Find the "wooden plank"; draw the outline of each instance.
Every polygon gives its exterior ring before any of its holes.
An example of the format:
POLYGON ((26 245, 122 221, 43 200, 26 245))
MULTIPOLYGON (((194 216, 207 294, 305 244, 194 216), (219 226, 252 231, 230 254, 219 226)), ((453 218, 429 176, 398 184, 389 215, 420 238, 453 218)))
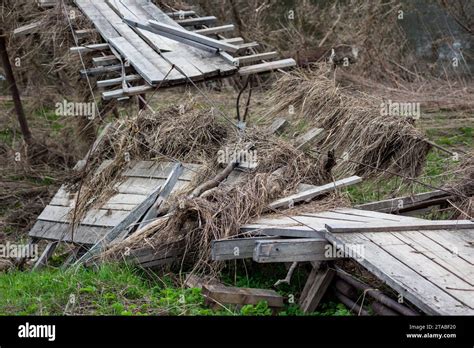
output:
POLYGON ((96 57, 95 57, 92 59, 94 66, 103 66, 117 64, 115 63, 119 62, 118 58, 114 55, 106 55, 108 56, 96 57))
MULTIPOLYGON (((116 225, 130 213, 125 211, 98 209, 90 209, 81 220, 81 224, 86 225, 105 227, 112 227, 116 225)), ((45 208, 39 216, 38 220, 57 222, 70 223, 72 218, 73 210, 71 207, 56 206, 48 205, 45 208)))
POLYGON ((305 216, 320 218, 328 221, 328 223, 341 221, 341 223, 346 222, 359 223, 366 224, 364 223, 380 222, 376 219, 368 217, 355 216, 340 214, 332 212, 322 212, 318 213, 304 213, 300 215, 305 216))
POLYGON ((330 284, 333 279, 335 274, 334 270, 329 268, 323 269, 319 269, 313 268, 311 273, 316 272, 315 276, 308 279, 308 284, 304 287, 308 286, 305 297, 300 299, 300 307, 303 312, 307 313, 314 312, 318 306, 322 298, 326 292, 330 284))
POLYGON ((292 216, 294 217, 272 218, 267 218, 263 217, 253 222, 254 224, 258 224, 271 226, 286 227, 308 227, 314 231, 321 232, 326 232, 325 224, 326 220, 313 217, 305 216, 292 216))
POLYGON ((309 131, 302 135, 298 137, 295 141, 296 147, 299 149, 303 149, 303 150, 308 148, 319 140, 321 140, 325 133, 325 130, 321 128, 313 128, 309 130, 309 131))
POLYGON ((335 182, 320 186, 314 189, 295 194, 275 201, 269 205, 269 209, 275 209, 283 207, 288 207, 296 203, 304 201, 308 201, 322 195, 335 190, 341 188, 361 182, 363 179, 357 176, 353 176, 345 179, 335 181, 335 182))
POLYGON ((253 261, 260 263, 283 262, 293 262, 316 261, 331 260, 334 258, 328 258, 325 254, 328 248, 328 242, 322 238, 306 239, 290 239, 271 241, 258 241, 255 248, 253 256, 253 261))
POLYGON ((135 75, 128 75, 124 77, 121 77, 112 79, 97 81, 96 86, 99 88, 104 88, 118 85, 122 85, 124 81, 127 82, 131 82, 143 80, 141 76, 137 74, 133 74, 135 75))
POLYGON ((242 76, 246 76, 250 75, 270 72, 274 70, 290 68, 296 66, 296 61, 293 59, 284 59, 282 60, 268 62, 254 65, 245 67, 239 69, 239 74, 242 76))
POLYGON ((109 50, 110 48, 109 44, 107 43, 101 43, 99 44, 95 44, 85 45, 76 47, 72 47, 71 46, 70 51, 74 53, 85 53, 89 52, 100 51, 109 50))
POLYGON ((123 56, 127 58, 130 63, 135 69, 148 83, 152 85, 157 84, 165 79, 165 74, 158 69, 130 43, 127 39, 122 37, 118 38, 113 38, 109 39, 109 43, 123 56))
POLYGON ((450 231, 443 230, 439 231, 436 231, 436 233, 432 233, 420 232, 428 238, 432 240, 450 252, 458 255, 465 260, 474 265, 474 230, 470 230, 450 231))
POLYGON ((239 57, 235 57, 239 64, 239 66, 246 64, 257 62, 257 61, 268 60, 276 58, 279 56, 278 52, 272 51, 274 52, 268 52, 250 55, 246 56, 239 57))
POLYGON ((172 169, 166 181, 161 187, 159 194, 156 200, 145 215, 143 219, 141 224, 139 225, 138 230, 143 228, 150 223, 152 219, 156 218, 158 214, 158 210, 163 203, 168 199, 178 181, 178 178, 182 175, 183 167, 181 163, 176 163, 172 169))
POLYGON ((205 16, 203 17, 199 17, 183 19, 179 19, 175 20, 179 25, 184 26, 194 26, 211 25, 216 23, 218 19, 214 16, 205 16))
POLYGON ((232 38, 220 39, 223 41, 227 43, 236 44, 234 45, 239 45, 244 43, 244 39, 241 37, 234 37, 236 38, 232 38))
POLYGON ((60 240, 64 242, 88 245, 93 245, 105 235, 111 228, 92 226, 86 226, 80 225, 75 228, 73 236, 72 233, 71 226, 66 223, 51 222, 38 220, 30 231, 29 234, 30 237, 56 241, 60 240))
POLYGON ((387 233, 383 234, 375 233, 365 233, 364 236, 379 246, 391 255, 415 271, 422 277, 428 280, 439 288, 459 301, 470 309, 474 314, 474 297, 470 292, 474 291, 474 287, 467 281, 461 277, 456 276, 447 269, 433 261, 431 257, 419 252, 413 244, 408 245, 403 242, 393 234, 387 233), (453 290, 455 289, 463 289, 461 290, 453 290))
POLYGON ((283 297, 273 290, 247 288, 227 287, 229 286, 206 284, 208 285, 203 285, 202 292, 203 296, 210 302, 214 302, 221 305, 224 304, 247 305, 256 305, 262 301, 266 301, 271 308, 280 308, 284 307, 284 301, 283 297))
POLYGON ((167 75, 170 72, 168 76, 170 80, 176 79, 178 80, 183 79, 177 72, 173 70, 171 65, 165 60, 146 42, 131 28, 123 20, 108 4, 103 1, 94 1, 94 5, 97 9, 110 23, 121 36, 123 42, 124 38, 126 43, 122 45, 133 46, 135 53, 134 57, 141 56, 148 62, 146 63, 141 62, 148 65, 152 64, 156 70, 161 72, 163 77, 167 75))
MULTIPOLYGON (((172 48, 167 52, 160 52, 163 58, 176 66, 176 71, 185 75, 186 77, 196 81, 215 76, 219 74, 220 65, 216 65, 213 56, 208 53, 200 50, 209 50, 212 54, 216 54, 216 50, 194 42, 191 44, 200 49, 198 50, 192 49, 172 40, 168 39, 146 30, 139 29, 139 33, 144 33, 147 37, 151 35, 167 41, 167 44, 172 48)), ((145 23, 149 20, 154 18, 150 13, 146 12, 145 7, 138 6, 138 3, 132 0, 125 0, 125 4, 128 9, 133 12, 135 20, 140 23, 145 23)), ((174 26, 177 24, 171 20, 174 26)), ((142 24, 137 27, 141 28, 142 24)), ((155 11, 159 11, 157 8, 155 11)))
POLYGON ((354 251, 353 249, 358 248, 362 245, 364 246, 364 257, 356 260, 376 276, 385 282, 407 300, 415 305, 425 313, 431 315, 472 315, 472 311, 469 310, 456 299, 440 289, 435 285, 392 256, 376 244, 372 242, 361 234, 335 234, 327 233, 326 238, 337 245, 343 245, 345 250, 354 251))
POLYGON ((153 204, 156 200, 159 194, 159 189, 151 193, 146 200, 139 205, 131 212, 118 224, 114 227, 99 241, 85 254, 77 261, 76 260, 75 265, 81 264, 88 261, 95 255, 100 252, 115 239, 120 236, 123 231, 127 229, 131 225, 135 223, 153 204))
POLYGON ((288 127, 289 123, 285 118, 277 117, 279 118, 276 118, 268 129, 269 133, 274 134, 280 134, 288 127))
POLYGON ((188 31, 187 30, 162 23, 160 23, 154 20, 149 20, 148 24, 151 30, 156 32, 161 35, 168 34, 167 38, 168 37, 178 41, 183 38, 189 40, 193 41, 218 49, 233 53, 236 53, 239 49, 237 46, 213 39, 203 35, 188 31))
POLYGON ((115 184, 114 188, 117 192, 126 194, 147 195, 156 188, 161 186, 165 181, 164 179, 142 178, 133 178, 131 177, 120 183, 120 182, 115 184))
MULTIPOLYGON (((151 178, 160 179, 167 179, 172 171, 175 164, 174 162, 167 162, 145 161, 140 161, 130 169, 126 170, 123 174, 124 176, 135 177, 151 178)), ((185 181, 192 181, 196 174, 202 167, 201 165, 189 163, 183 163, 184 170, 178 180, 185 181)))
POLYGON ((355 209, 345 208, 337 208, 339 209, 330 210, 333 212, 351 216, 372 217, 381 220, 400 222, 403 221, 423 221, 423 219, 398 215, 389 214, 385 213, 377 212, 366 210, 355 209))
POLYGON ((42 20, 38 20, 40 21, 35 21, 26 25, 24 25, 13 30, 13 36, 16 37, 22 36, 30 34, 35 33, 42 27, 42 20))
POLYGON ((266 240, 273 239, 271 240, 276 240, 275 237, 258 237, 256 238, 239 238, 223 240, 213 240, 211 243, 211 259, 215 261, 233 260, 240 259, 252 258, 253 254, 257 241, 266 240))
POLYGON ((102 94, 102 99, 105 100, 117 99, 122 98, 128 96, 140 95, 151 91, 155 89, 152 86, 148 85, 140 85, 142 86, 138 86, 130 87, 126 89, 120 89, 104 92, 102 94))
MULTIPOLYGON (((186 46, 178 42, 166 38, 173 46, 173 52, 180 52, 194 65, 201 70, 203 69, 196 64, 203 64, 212 65, 218 72, 220 76, 227 76, 234 73, 238 70, 235 66, 228 64, 222 60, 220 56, 216 55, 216 49, 209 50, 209 46, 201 45, 194 45, 198 48, 186 46), (208 47, 207 51, 205 51, 205 47, 208 47)), ((182 27, 165 14, 156 6, 152 3, 145 0, 133 0, 145 13, 145 17, 141 17, 142 22, 146 23, 150 18, 166 24, 177 27, 182 29, 182 27)), ((190 45, 191 41, 185 43, 186 45, 190 45)), ((127 5, 131 0, 127 0, 127 5)))
MULTIPOLYGON (((131 206, 138 205, 146 199, 147 195, 128 194, 118 193, 113 196, 107 200, 105 204, 100 207, 103 209, 115 209, 110 208, 106 208, 106 206, 116 205, 117 206, 123 205, 126 206, 131 206)), ((66 192, 62 186, 53 198, 49 204, 53 206, 74 207, 77 195, 77 192, 73 193, 66 192)), ((117 210, 122 210, 121 208, 117 210)))
POLYGON ((51 257, 56 249, 58 245, 58 242, 49 242, 44 250, 42 254, 38 259, 32 269, 32 271, 36 271, 41 269, 42 268, 47 265, 48 261, 51 257))
POLYGON ((118 65, 104 66, 80 70, 80 74, 82 78, 86 78, 87 76, 92 77, 94 77, 111 73, 121 72, 123 70, 123 66, 119 64, 118 65))
POLYGON ((103 3, 103 0, 73 0, 76 4, 86 16, 94 25, 102 37, 107 41, 111 38, 121 37, 119 33, 108 20, 106 16, 105 16, 99 11, 95 5, 99 3, 103 3))
MULTIPOLYGON (((231 32, 235 30, 235 26, 232 24, 228 25, 225 25, 213 27, 206 28, 202 29, 194 30, 194 32, 203 35, 211 35, 218 34, 226 32, 231 32)), ((233 42, 226 41, 226 43, 234 44, 233 43, 233 42)))
POLYGON ((261 45, 257 42, 251 42, 247 43, 243 43, 238 45, 239 48, 239 52, 241 52, 248 49, 259 47, 261 45))
MULTIPOLYGON (((140 8, 132 1, 122 0, 118 1, 114 0, 106 0, 107 5, 121 18, 126 18, 133 19, 137 21, 141 21, 140 14, 140 8)), ((148 31, 137 28, 136 33, 149 45, 154 48, 157 52, 172 51, 173 47, 163 38, 155 34, 148 31)))
POLYGON ((461 229, 474 229, 474 222, 467 220, 439 220, 433 221, 425 220, 423 221, 392 222, 374 223, 361 225, 359 224, 330 222, 326 223, 326 229, 332 233, 346 233, 369 232, 385 232, 402 231, 433 230, 433 231, 437 230, 454 229, 452 230, 461 229))
POLYGON ((165 244, 158 247, 144 247, 139 249, 135 249, 130 251, 130 255, 126 257, 126 260, 138 264, 148 264, 154 261, 168 259, 180 256, 183 252, 184 245, 165 244))
POLYGON ((78 39, 84 39, 89 37, 90 36, 98 33, 97 30, 93 29, 81 29, 75 31, 75 34, 78 39))
POLYGON ((264 225, 254 224, 246 224, 248 225, 243 225, 240 229, 241 232, 246 233, 250 232, 254 234, 270 236, 276 236, 296 238, 309 238, 324 237, 324 232, 320 232, 306 226, 293 227, 264 225))
POLYGON ((417 194, 410 196, 401 197, 374 202, 355 206, 355 208, 359 209, 390 213, 391 212, 395 212, 400 210, 415 209, 419 204, 429 200, 440 198, 446 198, 451 195, 445 191, 437 190, 429 192, 417 194))
POLYGON ((409 232, 393 233, 394 236, 414 249, 417 253, 425 255, 433 261, 457 276, 459 278, 464 280, 472 286, 474 287, 474 265, 464 258, 458 253, 448 250, 442 246, 435 242, 419 231, 409 232))
POLYGON ((195 11, 189 10, 178 10, 180 11, 168 12, 167 11, 166 15, 172 18, 177 19, 182 19, 196 15, 195 11))

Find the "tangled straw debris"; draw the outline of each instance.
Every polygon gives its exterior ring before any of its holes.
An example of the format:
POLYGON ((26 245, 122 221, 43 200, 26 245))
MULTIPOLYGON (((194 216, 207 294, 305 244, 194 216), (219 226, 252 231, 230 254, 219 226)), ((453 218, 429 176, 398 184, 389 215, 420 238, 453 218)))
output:
POLYGON ((275 87, 267 101, 270 108, 269 113, 275 114, 294 108, 296 117, 304 119, 318 127, 325 128, 327 136, 316 144, 316 150, 323 153, 334 150, 336 157, 346 159, 339 162, 334 169, 336 173, 343 176, 352 175, 368 176, 373 175, 379 175, 387 170, 413 177, 420 174, 431 146, 425 139, 421 132, 414 127, 414 119, 401 115, 385 115, 380 111, 384 100, 338 87, 330 77, 329 67, 325 64, 319 64, 312 70, 299 70, 281 77, 276 83, 275 87))

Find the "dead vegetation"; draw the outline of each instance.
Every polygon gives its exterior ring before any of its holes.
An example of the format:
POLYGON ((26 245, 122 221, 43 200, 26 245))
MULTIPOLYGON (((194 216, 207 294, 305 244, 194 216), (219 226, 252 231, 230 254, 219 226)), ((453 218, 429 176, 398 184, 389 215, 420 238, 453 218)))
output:
POLYGON ((318 143, 317 150, 323 153, 330 151, 335 151, 336 156, 341 159, 335 168, 335 172, 347 175, 355 174, 360 175, 378 175, 387 170, 413 177, 420 174, 431 146, 420 132, 414 126, 414 119, 402 116, 391 116, 383 115, 381 111, 383 99, 337 86, 331 78, 331 74, 326 64, 318 65, 314 70, 300 70, 283 76, 275 83, 275 88, 270 94, 267 103, 271 108, 269 113, 282 113, 287 114, 294 110, 293 118, 306 120, 312 124, 327 130, 327 136, 318 143))

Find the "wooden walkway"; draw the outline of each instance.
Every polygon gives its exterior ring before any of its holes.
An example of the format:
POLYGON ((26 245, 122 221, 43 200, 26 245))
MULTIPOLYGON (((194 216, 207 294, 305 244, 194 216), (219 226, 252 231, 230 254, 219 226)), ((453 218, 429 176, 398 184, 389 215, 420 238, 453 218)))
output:
MULTIPOLYGON (((280 218, 270 217, 262 218, 251 224, 242 227, 242 231, 265 236, 265 240, 246 238, 247 255, 256 260, 261 246, 271 244, 268 238, 298 238, 300 247, 291 251, 296 254, 293 261, 303 261, 297 254, 313 250, 313 257, 304 256, 309 260, 327 260, 326 256, 319 251, 319 257, 314 257, 318 251, 314 240, 322 237, 347 255, 353 256, 355 260, 401 295, 405 299, 415 305, 427 315, 474 315, 474 223, 467 221, 453 221, 433 222, 417 218, 353 209, 338 209, 331 211, 280 218), (400 231, 384 231, 387 227, 391 230, 398 224, 400 231), (347 230, 336 228, 346 226, 347 230), (364 228, 371 232, 361 232, 364 228), (328 232, 332 229, 339 232, 328 232)), ((232 251, 232 240, 226 240, 226 250, 232 251)), ((291 249, 285 246, 278 251, 282 256, 291 249)), ((215 254, 224 249, 222 244, 217 243, 215 254)), ((280 259, 281 263, 291 261, 287 259, 280 259)), ((274 250, 274 261, 278 253, 274 250)))
POLYGON ((251 51, 258 43, 246 43, 240 38, 225 39, 221 33, 233 30, 233 25, 215 26, 216 17, 197 17, 193 11, 166 14, 148 0, 74 0, 76 5, 93 24, 106 44, 88 44, 82 41, 88 37, 79 30, 75 33, 81 36, 82 46, 72 48, 73 52, 100 54, 92 60, 96 66, 82 71, 82 76, 103 76, 114 74, 114 78, 97 81, 97 86, 104 88, 115 88, 103 91, 103 99, 122 98, 151 91, 157 86, 168 87, 186 83, 190 81, 196 82, 230 76, 238 72, 244 76, 295 66, 295 61, 291 59, 273 61, 278 55, 275 51, 255 54, 251 51), (231 48, 232 54, 224 51, 231 48), (129 64, 137 74, 128 68, 129 64))
MULTIPOLYGON (((77 196, 76 192, 67 192, 64 186, 56 194, 40 215, 36 223, 29 234, 30 237, 51 240, 59 240, 86 245, 93 245, 103 238, 106 234, 131 214, 131 212, 146 200, 152 192, 156 191, 167 179, 173 167, 174 163, 149 161, 131 162, 130 168, 123 173, 122 178, 114 184, 115 193, 105 202, 88 211, 81 220, 72 237, 71 232, 71 220, 77 196)), ((186 188, 200 167, 193 164, 184 164, 185 168, 173 190, 172 193, 186 188)), ((97 171, 98 172, 111 162, 106 160, 97 171)))

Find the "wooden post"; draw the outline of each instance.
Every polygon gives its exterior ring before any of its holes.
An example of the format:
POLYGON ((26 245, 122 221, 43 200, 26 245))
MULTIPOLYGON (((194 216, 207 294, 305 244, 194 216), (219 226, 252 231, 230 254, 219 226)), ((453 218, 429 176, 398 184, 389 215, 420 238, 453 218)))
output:
POLYGON ((32 144, 32 136, 28 126, 21 100, 19 92, 10 62, 7 50, 6 39, 4 35, 2 30, 0 28, 0 54, 6 77, 12 96, 18 120, 24 140, 28 144, 32 144))

